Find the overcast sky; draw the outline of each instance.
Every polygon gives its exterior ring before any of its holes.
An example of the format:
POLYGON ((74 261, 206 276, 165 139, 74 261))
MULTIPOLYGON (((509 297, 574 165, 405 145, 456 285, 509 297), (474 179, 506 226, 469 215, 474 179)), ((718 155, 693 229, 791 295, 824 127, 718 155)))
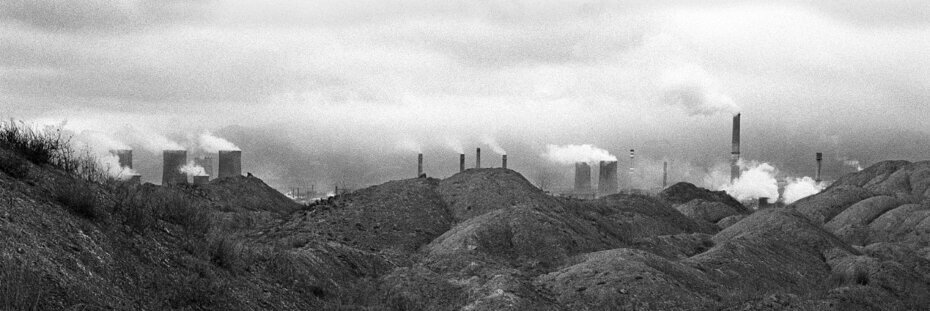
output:
MULTIPOLYGON (((701 1, 699 7, 691 1, 567 1, 243 0, 8 0, 0 2, 0 111, 3 116, 44 122, 65 119, 74 131, 95 130, 115 135, 129 125, 181 140, 206 129, 225 134, 236 144, 287 151, 244 150, 244 170, 260 172, 280 186, 301 178, 323 184, 336 182, 335 166, 364 163, 358 182, 374 183, 405 176, 403 141, 416 142, 429 151, 428 159, 455 157, 445 142, 456 139, 470 150, 487 138, 495 138, 510 154, 515 167, 532 180, 545 163, 539 156, 547 144, 595 144, 623 157, 630 148, 642 150, 643 162, 669 160, 682 167, 707 169, 728 160, 730 113, 743 112, 744 157, 773 163, 788 176, 809 173, 814 151, 824 151, 832 160, 859 159, 868 164, 885 159, 921 160, 930 152, 930 1, 701 1)), ((435 176, 454 172, 456 162, 434 160, 435 176)))

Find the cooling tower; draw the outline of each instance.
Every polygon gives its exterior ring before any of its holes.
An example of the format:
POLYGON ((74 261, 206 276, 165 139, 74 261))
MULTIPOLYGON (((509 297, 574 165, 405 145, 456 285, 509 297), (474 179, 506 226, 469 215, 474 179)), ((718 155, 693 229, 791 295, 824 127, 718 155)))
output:
POLYGON ((118 158, 118 160, 120 167, 132 169, 133 165, 132 150, 128 149, 120 149, 113 152, 118 158))
POLYGON ((821 175, 822 163, 822 153, 818 152, 816 154, 816 166, 817 164, 816 171, 816 175, 815 181, 819 183, 822 179, 821 175))
POLYGON ((503 155, 502 156, 502 168, 507 168, 507 155, 505 154, 503 155))
POLYGON ((204 176, 193 176, 193 184, 196 185, 204 185, 209 183, 209 176, 204 176))
POLYGON ((212 177, 216 175, 214 175, 213 164, 213 160, 214 158, 210 156, 199 156, 201 157, 196 157, 194 160, 196 165, 203 167, 207 177, 212 177))
POLYGON ((732 140, 731 163, 731 183, 733 183, 736 179, 740 177, 740 171, 738 163, 740 158, 740 118, 741 114, 737 113, 733 118, 732 140))
POLYGON ((600 161, 599 166, 598 194, 602 196, 616 193, 618 189, 617 168, 617 161, 600 161))
POLYGON ((478 148, 476 150, 476 163, 475 168, 481 168, 480 161, 481 163, 481 150, 482 149, 478 148))
POLYGON ((465 154, 460 154, 459 160, 460 164, 460 172, 463 172, 465 169, 465 154))
POLYGON ((220 150, 218 153, 218 178, 241 176, 241 156, 242 152, 239 150, 220 150))
POLYGON ((187 178, 186 174, 180 171, 180 168, 186 164, 187 160, 187 150, 163 150, 163 174, 162 185, 166 185, 183 184, 187 183, 187 178))
POLYGON ((575 164, 575 170, 574 191, 577 193, 585 193, 591 191, 591 169, 589 164, 583 162, 579 162, 575 164))
POLYGON ((767 197, 759 197, 758 200, 758 209, 768 208, 769 206, 769 201, 768 203, 769 198, 767 197))
POLYGON ((418 162, 417 173, 417 177, 419 177, 423 175, 423 154, 421 153, 419 154, 418 155, 418 162))

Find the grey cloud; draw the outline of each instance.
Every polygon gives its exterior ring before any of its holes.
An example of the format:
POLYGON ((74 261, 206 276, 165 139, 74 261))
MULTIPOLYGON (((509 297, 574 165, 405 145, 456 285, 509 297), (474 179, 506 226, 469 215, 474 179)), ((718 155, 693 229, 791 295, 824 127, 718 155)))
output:
POLYGON ((84 0, 77 1, 67 0, 9 0, 0 3, 0 17, 15 20, 28 25, 48 31, 58 32, 83 31, 125 31, 152 24, 175 22, 199 16, 201 8, 205 1, 197 0, 84 0))

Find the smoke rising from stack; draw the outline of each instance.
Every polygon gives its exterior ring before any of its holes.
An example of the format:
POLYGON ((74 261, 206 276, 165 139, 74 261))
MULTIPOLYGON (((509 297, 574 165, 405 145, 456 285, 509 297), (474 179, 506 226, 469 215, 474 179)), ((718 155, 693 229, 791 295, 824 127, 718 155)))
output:
POLYGON ((805 197, 816 194, 823 190, 827 186, 821 182, 817 181, 810 177, 805 176, 801 178, 786 178, 787 183, 782 196, 784 204, 790 204, 805 197))
POLYGON ((546 146, 546 152, 541 155, 543 158, 555 163, 567 165, 573 164, 579 162, 588 162, 586 163, 605 161, 617 161, 616 156, 612 155, 607 151, 590 144, 576 145, 554 145, 550 144, 546 146))
POLYGON ((397 144, 397 148, 409 152, 418 153, 418 154, 423 152, 421 144, 414 140, 409 138, 401 139, 397 144))
POLYGON ((702 68, 695 66, 685 66, 664 72, 660 80, 661 101, 668 105, 682 107, 689 115, 703 115, 707 116, 720 113, 731 114, 739 113, 740 109, 730 97, 721 91, 716 80, 702 68))
POLYGON ((449 137, 448 136, 445 140, 445 145, 454 152, 460 154, 464 154, 465 150, 463 145, 460 140, 455 138, 449 137))
POLYGON ((213 135, 208 131, 204 131, 199 135, 198 139, 199 147, 204 151, 210 153, 216 153, 221 150, 242 150, 234 144, 222 138, 217 137, 213 135))
POLYGON ((487 145, 491 148, 493 152, 499 155, 504 155, 507 153, 498 143, 495 138, 488 136, 487 136, 482 139, 483 143, 487 145))
POLYGON ((744 170, 732 184, 722 186, 720 189, 725 191, 739 201, 746 201, 763 197, 775 199, 779 197, 778 184, 776 179, 777 169, 768 163, 751 162, 739 161, 738 166, 744 170))
POLYGON ((196 163, 194 160, 190 160, 184 165, 179 168, 179 171, 183 172, 186 176, 209 176, 204 168, 196 163))
POLYGON ((117 140, 102 132, 85 130, 79 134, 71 136, 73 139, 72 144, 76 150, 87 152, 95 157, 99 167, 106 171, 108 176, 122 180, 126 180, 138 174, 132 168, 132 162, 131 147, 117 140))
POLYGON ((138 145, 150 152, 155 153, 159 153, 165 150, 185 150, 183 146, 172 140, 167 138, 153 130, 149 129, 142 129, 134 127, 128 127, 124 129, 123 134, 127 137, 127 141, 132 144, 138 145))

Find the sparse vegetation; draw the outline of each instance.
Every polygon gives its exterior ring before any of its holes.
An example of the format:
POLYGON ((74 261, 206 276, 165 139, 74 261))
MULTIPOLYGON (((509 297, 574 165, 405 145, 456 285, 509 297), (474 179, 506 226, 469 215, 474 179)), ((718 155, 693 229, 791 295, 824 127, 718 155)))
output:
POLYGON ((34 271, 29 270, 21 263, 17 263, 13 260, 9 258, 0 258, 0 309, 5 310, 43 310, 43 300, 50 290, 48 286, 44 283, 40 274, 34 271))
POLYGON ((106 212, 99 207, 97 198, 92 189, 85 184, 77 183, 61 186, 58 190, 55 197, 57 201, 74 213, 82 217, 90 219, 105 218, 106 212))
POLYGON ((0 160, 0 171, 2 171, 14 178, 19 178, 19 179, 27 177, 29 173, 29 167, 27 161, 24 160, 18 157, 13 156, 2 160, 0 160))
POLYGON ((60 163, 61 159, 62 151, 71 149, 69 140, 62 135, 61 129, 50 127, 39 129, 29 126, 21 121, 10 120, 9 122, 0 122, 0 145, 16 152, 30 161, 38 165, 49 163, 54 164, 60 163))

